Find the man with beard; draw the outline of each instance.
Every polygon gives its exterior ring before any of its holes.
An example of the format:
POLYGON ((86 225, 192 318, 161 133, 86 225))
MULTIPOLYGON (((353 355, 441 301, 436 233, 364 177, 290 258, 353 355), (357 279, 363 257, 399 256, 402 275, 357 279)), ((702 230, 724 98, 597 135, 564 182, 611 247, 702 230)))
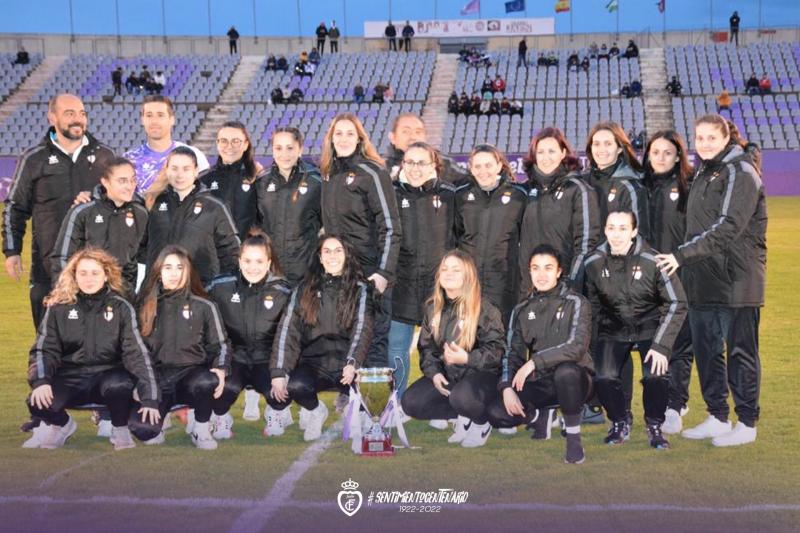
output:
POLYGON ((44 314, 43 298, 51 291, 52 282, 50 257, 63 220, 75 197, 81 193, 87 195, 98 183, 106 162, 115 156, 113 152, 87 132, 87 115, 82 101, 76 95, 60 94, 50 100, 47 114, 50 127, 42 142, 22 153, 16 168, 3 215, 2 238, 6 272, 15 280, 20 281, 23 271, 21 252, 28 219, 32 218, 33 241, 30 280, 30 297, 34 326, 38 326, 44 314))

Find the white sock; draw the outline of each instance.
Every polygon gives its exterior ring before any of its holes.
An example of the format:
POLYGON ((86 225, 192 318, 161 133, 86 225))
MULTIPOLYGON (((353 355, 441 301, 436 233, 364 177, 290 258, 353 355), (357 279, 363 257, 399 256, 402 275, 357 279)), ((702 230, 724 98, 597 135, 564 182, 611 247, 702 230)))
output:
POLYGON ((581 427, 579 426, 567 426, 566 425, 565 430, 567 434, 580 434, 581 432, 581 427))

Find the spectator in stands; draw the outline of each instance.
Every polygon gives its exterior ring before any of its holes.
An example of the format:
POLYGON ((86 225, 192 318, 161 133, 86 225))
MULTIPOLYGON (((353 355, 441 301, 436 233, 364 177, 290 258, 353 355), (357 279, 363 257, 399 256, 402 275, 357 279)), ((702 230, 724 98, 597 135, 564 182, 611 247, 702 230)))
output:
POLYGON ((630 90, 630 86, 626 81, 620 91, 620 95, 626 98, 630 98, 631 91, 630 90))
POLYGON ((635 129, 631 129, 628 135, 630 139, 632 147, 636 150, 643 150, 645 141, 645 136, 644 131, 639 131, 637 134, 635 129))
POLYGON ((479 108, 479 114, 483 115, 487 115, 491 114, 491 98, 487 99, 481 99, 481 100, 479 108))
POLYGON ((390 20, 387 25, 384 32, 384 36, 388 39, 389 51, 397 51, 397 45, 396 40, 397 34, 397 30, 390 20))
POLYGON ((681 96, 682 92, 682 84, 678 81, 676 76, 673 76, 671 80, 667 85, 667 89, 670 95, 675 96, 681 96))
POLYGON ((460 113, 467 115, 471 114, 471 102, 469 98, 466 93, 463 90, 459 98, 459 109, 460 113))
POLYGON ((636 79, 631 82, 630 89, 630 97, 638 97, 642 96, 642 86, 641 82, 637 79, 636 79))
POLYGON ((467 62, 470 54, 470 50, 467 48, 466 44, 462 44, 462 46, 460 50, 459 51, 459 61, 463 62, 467 62))
POLYGON ((390 103, 393 99, 393 91, 391 85, 387 83, 383 86, 385 86, 384 93, 384 98, 385 102, 390 103))
POLYGON ((494 81, 492 83, 492 89, 493 93, 504 93, 506 89, 506 81, 502 78, 500 74, 497 74, 494 81))
POLYGON ((635 42, 631 39, 628 44, 625 53, 622 57, 629 58, 638 58, 639 54, 639 49, 635 42))
POLYGON ((491 60, 491 55, 487 52, 482 52, 476 49, 478 48, 473 48, 468 59, 469 66, 474 66, 476 69, 482 66, 488 69, 492 65, 491 60))
POLYGON ((724 89, 717 98, 717 112, 720 113, 724 110, 728 110, 730 113, 730 107, 732 103, 732 99, 727 89, 724 89))
POLYGON ((331 53, 338 53, 338 43, 340 36, 340 31, 336 25, 335 20, 332 20, 331 25, 328 31, 328 36, 330 44, 330 49, 331 53))
POLYGON ((149 70, 147 65, 143 65, 142 70, 139 76, 139 84, 140 90, 145 90, 150 82, 152 76, 149 70))
POLYGON ((284 55, 282 55, 278 57, 276 66, 276 70, 280 70, 284 72, 288 71, 289 65, 288 67, 288 62, 284 55))
POLYGON ((276 105, 284 103, 284 93, 280 87, 276 87, 276 88, 272 90, 270 99, 271 99, 272 104, 276 105))
POLYGON ((579 65, 579 57, 577 52, 573 51, 568 57, 567 63, 567 67, 568 71, 574 67, 576 71, 579 65))
POLYGON ((161 94, 166 84, 166 78, 165 74, 161 71, 157 71, 153 79, 153 89, 156 94, 161 94))
POLYGON ((487 93, 492 93, 493 91, 493 83, 490 76, 488 75, 487 75, 484 80, 481 87, 481 94, 483 95, 487 93))
POLYGON ((762 95, 767 94, 771 94, 771 87, 772 85, 771 80, 765 72, 759 82, 759 90, 762 95))
POLYGON ((305 64, 305 63, 309 63, 308 62, 309 57, 307 52, 306 51, 302 51, 299 56, 299 61, 300 61, 305 64))
POLYGON ((302 102, 304 96, 303 92, 298 86, 291 91, 289 99, 289 103, 293 104, 297 104, 302 102))
POLYGON ((459 110, 459 101, 457 93, 453 91, 450 96, 448 100, 448 114, 458 114, 459 110))
POLYGON ((275 57, 274 54, 270 54, 267 59, 267 61, 265 69, 267 71, 273 71, 277 70, 277 62, 275 57))
POLYGON ((559 64, 559 61, 554 51, 550 51, 548 54, 547 59, 547 66, 556 66, 556 68, 559 64))
POLYGON ((510 109, 510 113, 512 116, 515 115, 524 116, 524 110, 523 105, 521 101, 515 99, 511 103, 510 109))
POLYGON ((234 25, 232 25, 228 31, 226 35, 228 36, 229 40, 229 50, 231 55, 238 53, 238 40, 240 36, 234 25))
POLYGON ((588 51, 589 57, 590 59, 594 59, 598 57, 599 53, 599 49, 597 43, 593 41, 590 45, 588 51))
POLYGON ((612 57, 616 57, 620 54, 620 50, 619 49, 616 42, 614 42, 609 50, 609 56, 612 57))
POLYGON ((364 102, 365 98, 365 91, 363 86, 359 83, 357 83, 353 90, 353 98, 354 103, 359 104, 364 102))
POLYGON ((528 46, 525 38, 523 37, 520 41, 518 45, 518 55, 517 68, 523 65, 526 69, 528 68, 527 55, 528 46))
POLYGON ((589 58, 585 56, 582 60, 580 66, 583 71, 584 69, 584 72, 588 72, 590 67, 590 63, 589 58))
POLYGON ((135 91, 138 95, 140 91, 139 88, 139 79, 133 71, 132 71, 125 81, 126 89, 129 95, 135 91))
POLYGON ((501 112, 501 108, 499 96, 496 96, 491 99, 489 113, 491 115, 499 115, 501 112))
POLYGON ((118 95, 122 96, 122 77, 123 73, 122 71, 122 67, 117 67, 111 74, 112 83, 114 90, 114 96, 118 95))
POLYGON ((509 97, 503 96, 501 101, 500 104, 500 114, 503 115, 510 115, 511 111, 511 103, 508 98, 509 97))
POLYGON ((373 92, 372 103, 385 103, 385 95, 386 87, 381 81, 373 88, 373 92))
POLYGON ((477 115, 481 113, 481 106, 482 100, 480 96, 477 92, 473 92, 472 99, 471 97, 471 102, 472 114, 477 115))
POLYGON ((329 33, 324 21, 319 23, 319 25, 316 29, 317 45, 316 47, 319 51, 320 55, 324 54, 324 48, 326 39, 329 33))
POLYGON ((739 44, 739 40, 738 38, 739 32, 740 18, 738 14, 738 11, 734 11, 732 15, 729 20, 730 26, 730 38, 729 42, 736 41, 737 48, 739 44))
POLYGON ((746 83, 746 93, 749 95, 760 94, 760 89, 759 80, 755 74, 753 73, 746 83))
POLYGON ((415 34, 415 32, 409 21, 407 20, 405 25, 402 30, 401 34, 402 38, 401 43, 401 49, 405 49, 406 52, 410 52, 411 44, 411 39, 415 34))
POLYGON ((314 46, 308 56, 308 62, 314 65, 318 65, 321 59, 321 56, 319 51, 314 46))
POLYGON ((602 59, 609 60, 609 52, 606 44, 604 42, 601 46, 598 56, 598 59, 602 59))
POLYGON ((29 64, 30 59, 29 58, 29 54, 22 45, 18 52, 15 60, 12 65, 24 65, 29 64))

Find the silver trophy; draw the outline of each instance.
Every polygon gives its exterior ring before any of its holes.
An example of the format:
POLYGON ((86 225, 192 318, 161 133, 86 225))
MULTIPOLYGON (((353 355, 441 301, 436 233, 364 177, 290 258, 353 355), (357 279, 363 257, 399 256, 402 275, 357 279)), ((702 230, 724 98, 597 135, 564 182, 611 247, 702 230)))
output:
POLYGON ((370 428, 362 435, 362 455, 373 456, 381 456, 394 455, 394 448, 392 444, 391 433, 382 427, 380 418, 384 412, 395 389, 394 369, 386 367, 382 368, 362 368, 357 370, 356 382, 368 415, 371 420, 370 428))

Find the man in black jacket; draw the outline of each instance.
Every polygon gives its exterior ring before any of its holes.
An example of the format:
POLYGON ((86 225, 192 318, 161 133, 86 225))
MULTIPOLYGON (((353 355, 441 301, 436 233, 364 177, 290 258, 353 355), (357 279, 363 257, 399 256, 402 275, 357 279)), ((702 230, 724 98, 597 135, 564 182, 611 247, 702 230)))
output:
POLYGON ((317 39, 317 45, 316 47, 320 55, 324 55, 324 48, 326 39, 329 33, 324 21, 319 24, 315 32, 317 39))
POLYGON ((74 95, 63 94, 52 97, 48 109, 48 120, 51 126, 41 143, 25 151, 18 162, 7 199, 3 219, 3 251, 6 257, 5 268, 9 276, 19 281, 23 271, 21 255, 27 221, 33 217, 32 263, 30 277, 30 296, 34 325, 38 327, 44 312, 42 300, 50 290, 53 279, 49 261, 61 224, 75 197, 82 192, 88 195, 98 182, 105 163, 113 157, 113 152, 87 133, 87 117, 82 101, 74 95))
POLYGON ((730 26, 730 38, 729 42, 736 40, 736 45, 738 48, 739 42, 738 38, 739 32, 740 18, 738 14, 738 11, 734 11, 732 15, 729 20, 730 26))
POLYGON ((390 20, 385 28, 384 35, 388 39, 389 47, 389 51, 397 51, 397 44, 396 42, 397 30, 390 20))
POLYGON ((411 38, 415 35, 415 31, 408 20, 402 30, 401 49, 405 49, 406 52, 410 52, 411 44, 411 38))
POLYGON ((231 26, 227 33, 229 40, 229 46, 231 55, 238 53, 238 40, 240 36, 239 32, 236 30, 235 26, 231 26))

